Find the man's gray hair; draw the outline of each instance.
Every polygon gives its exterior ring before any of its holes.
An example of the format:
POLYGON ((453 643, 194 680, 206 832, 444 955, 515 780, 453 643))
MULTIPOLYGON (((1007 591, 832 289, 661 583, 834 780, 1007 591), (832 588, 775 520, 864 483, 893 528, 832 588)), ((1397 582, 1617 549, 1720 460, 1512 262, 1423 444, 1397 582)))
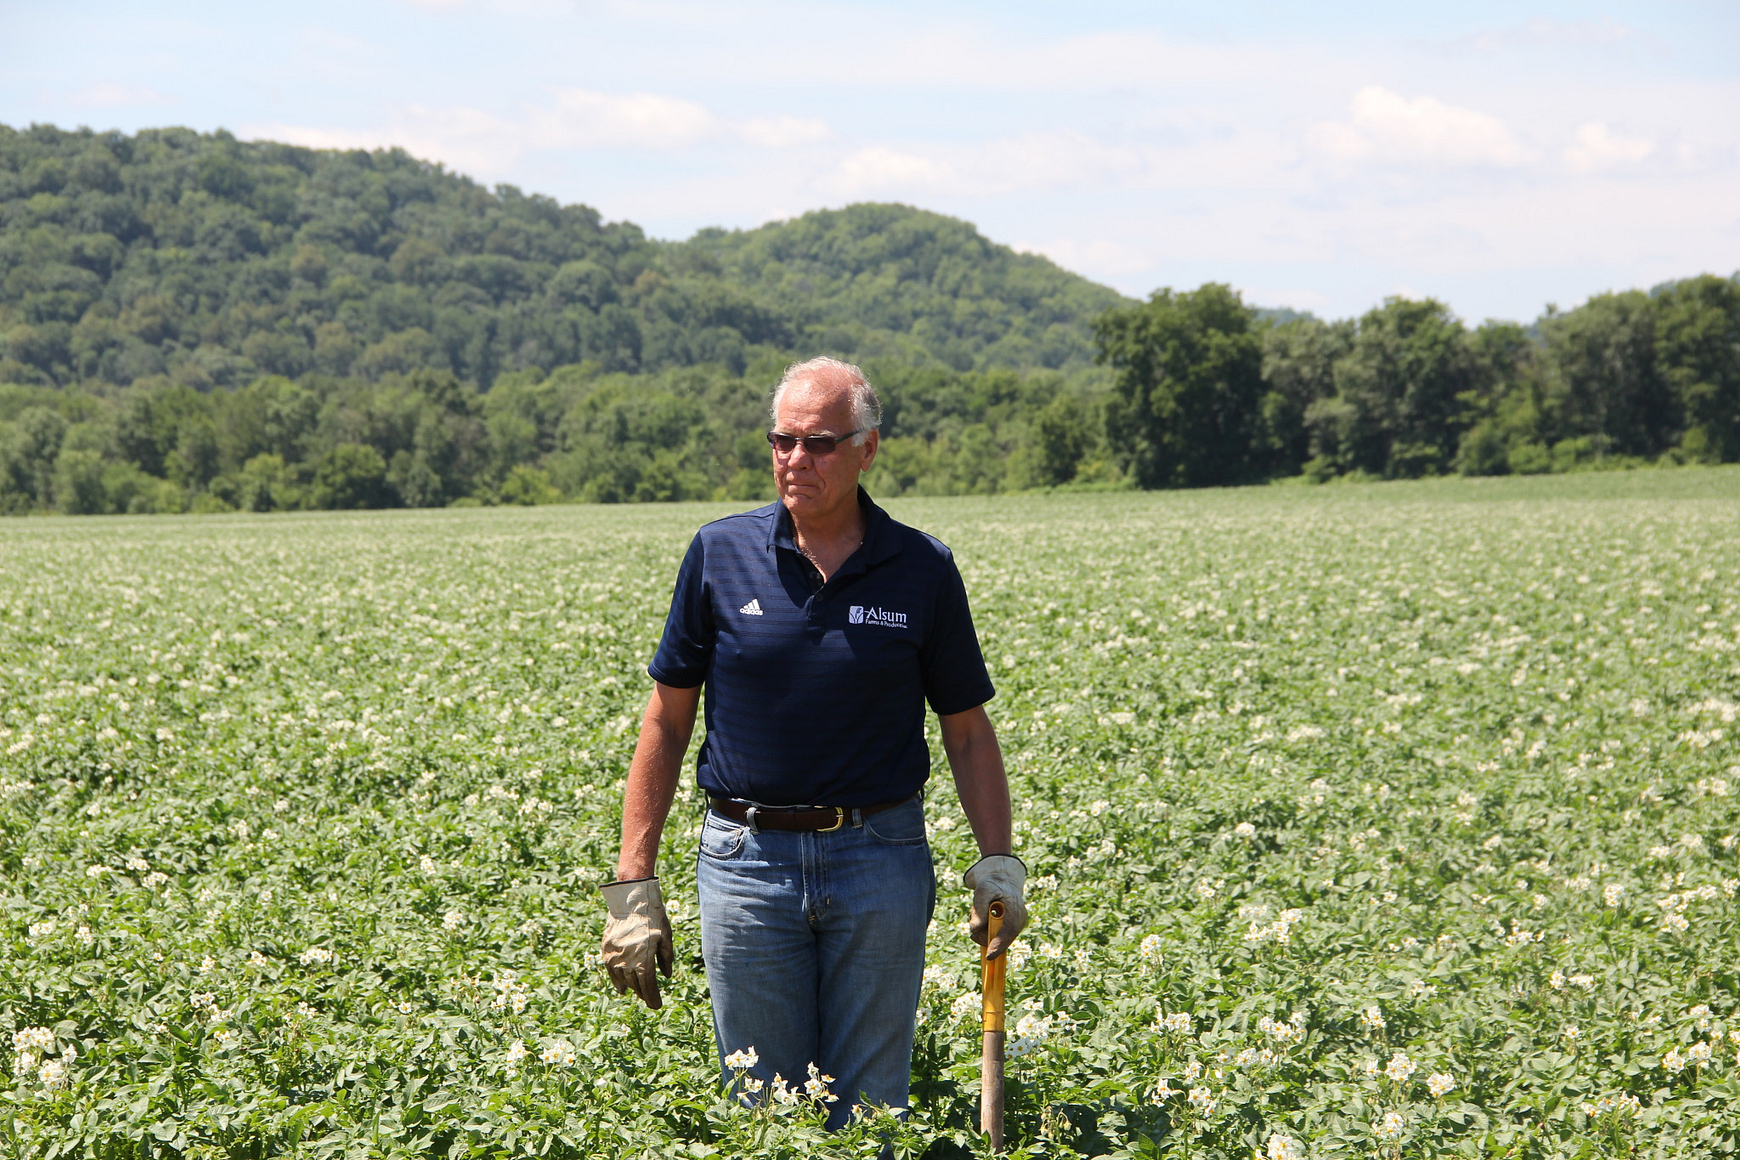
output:
POLYGON ((780 403, 787 388, 795 383, 807 382, 826 387, 841 387, 849 393, 853 426, 859 432, 850 441, 851 445, 861 445, 867 438, 869 432, 878 429, 881 421, 881 403, 875 391, 859 366, 825 356, 790 365, 773 391, 770 402, 770 418, 777 426, 780 403))

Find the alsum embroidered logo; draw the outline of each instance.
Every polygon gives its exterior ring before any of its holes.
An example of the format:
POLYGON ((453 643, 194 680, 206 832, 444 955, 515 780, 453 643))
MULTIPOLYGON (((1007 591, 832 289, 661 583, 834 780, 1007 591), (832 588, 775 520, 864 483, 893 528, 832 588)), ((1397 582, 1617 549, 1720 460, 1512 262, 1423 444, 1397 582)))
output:
POLYGON ((848 619, 850 624, 867 624, 893 628, 908 628, 907 614, 892 611, 873 606, 851 605, 848 611, 848 619))

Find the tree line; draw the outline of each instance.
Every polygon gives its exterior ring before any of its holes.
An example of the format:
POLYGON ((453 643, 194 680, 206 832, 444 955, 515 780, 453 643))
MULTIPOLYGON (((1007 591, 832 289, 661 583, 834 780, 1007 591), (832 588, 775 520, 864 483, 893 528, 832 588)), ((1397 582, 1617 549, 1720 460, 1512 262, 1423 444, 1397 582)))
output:
POLYGON ((1471 329, 1437 300, 1392 298, 1355 320, 1328 322, 1306 317, 1262 325, 1231 289, 1214 283, 1186 293, 1156 292, 1147 303, 1111 310, 1096 323, 1101 359, 1116 372, 1105 420, 1108 437, 1131 451, 1124 465, 1140 487, 1223 485, 1298 475, 1317 482, 1335 477, 1406 478, 1451 472, 1484 475, 1740 460, 1740 278, 1739 274, 1727 279, 1706 275, 1639 291, 1598 294, 1572 311, 1549 309, 1531 326, 1493 320, 1471 329))
MULTIPOLYGON (((1229 287, 1213 284, 1106 311, 1096 322, 1100 367, 965 370, 889 357, 865 361, 885 400, 883 452, 867 482, 876 494, 979 494, 1047 487, 1194 487, 1299 477, 1312 481, 1546 472, 1740 460, 1740 279, 1702 276, 1643 292, 1603 294, 1568 312, 1549 311, 1531 326, 1492 321, 1470 329, 1437 301, 1393 298, 1357 319, 1274 318, 1249 307, 1229 287)), ((241 388, 203 390, 159 376, 118 388, 0 386, 0 511, 148 512, 769 498, 765 396, 794 351, 759 353, 740 374, 714 363, 633 375, 587 363, 506 373, 486 392, 446 370, 422 369, 375 378, 261 375, 241 388)))
MULTIPOLYGON (((447 371, 420 370, 379 380, 263 376, 240 388, 200 391, 172 381, 141 381, 111 394, 38 386, 0 386, 0 511, 90 513, 219 512, 578 501, 631 502, 727 498, 758 501, 772 496, 765 440, 767 393, 790 356, 767 357, 739 376, 718 365, 678 368, 646 376, 603 371, 591 364, 510 373, 484 393, 447 371)), ((1117 477, 1115 466, 1086 464, 1098 419, 1091 373, 969 371, 872 360, 867 365, 884 398, 885 452, 868 482, 876 494, 990 492, 1061 484, 1085 476, 1117 477)))
POLYGON ((1492 321, 1471 329, 1435 300, 1391 299, 1359 318, 1337 322, 1253 308, 1219 284, 1134 302, 1040 260, 990 243, 968 224, 901 206, 858 205, 744 231, 708 230, 678 244, 503 185, 492 191, 399 152, 319 151, 175 129, 118 135, 0 127, 0 512, 160 512, 766 497, 765 394, 785 363, 823 351, 862 361, 885 395, 884 451, 868 483, 878 495, 983 493, 1044 487, 1175 487, 1262 481, 1523 472, 1740 459, 1740 278, 1699 277, 1640 292, 1606 294, 1524 325, 1492 321))

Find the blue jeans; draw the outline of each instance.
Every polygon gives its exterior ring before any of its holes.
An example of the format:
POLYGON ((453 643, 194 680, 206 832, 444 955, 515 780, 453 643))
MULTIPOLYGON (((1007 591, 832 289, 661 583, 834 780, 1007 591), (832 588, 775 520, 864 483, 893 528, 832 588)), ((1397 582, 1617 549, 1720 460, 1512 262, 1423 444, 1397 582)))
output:
POLYGON ((708 810, 701 836, 697 875, 702 942, 722 1069, 725 1055, 752 1047, 760 1058, 749 1074, 771 1084, 774 1074, 800 1087, 812 1062, 833 1079, 829 1127, 845 1123, 855 1102, 907 1107, 916 1011, 921 990, 927 930, 936 904, 936 880, 926 837, 922 801, 915 799, 828 832, 757 831, 708 810))

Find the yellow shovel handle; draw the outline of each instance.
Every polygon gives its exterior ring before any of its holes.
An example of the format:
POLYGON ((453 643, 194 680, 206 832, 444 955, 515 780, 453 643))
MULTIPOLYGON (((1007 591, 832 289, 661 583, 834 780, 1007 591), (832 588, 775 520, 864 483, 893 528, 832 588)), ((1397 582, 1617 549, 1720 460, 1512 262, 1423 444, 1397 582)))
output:
MULTIPOLYGON (((981 954, 982 984, 982 1031, 1005 1031, 1005 983, 1006 953, 994 959, 985 958, 986 952, 982 947, 981 954)), ((999 935, 1003 923, 1004 905, 1000 900, 991 904, 988 917, 987 946, 999 935)))

